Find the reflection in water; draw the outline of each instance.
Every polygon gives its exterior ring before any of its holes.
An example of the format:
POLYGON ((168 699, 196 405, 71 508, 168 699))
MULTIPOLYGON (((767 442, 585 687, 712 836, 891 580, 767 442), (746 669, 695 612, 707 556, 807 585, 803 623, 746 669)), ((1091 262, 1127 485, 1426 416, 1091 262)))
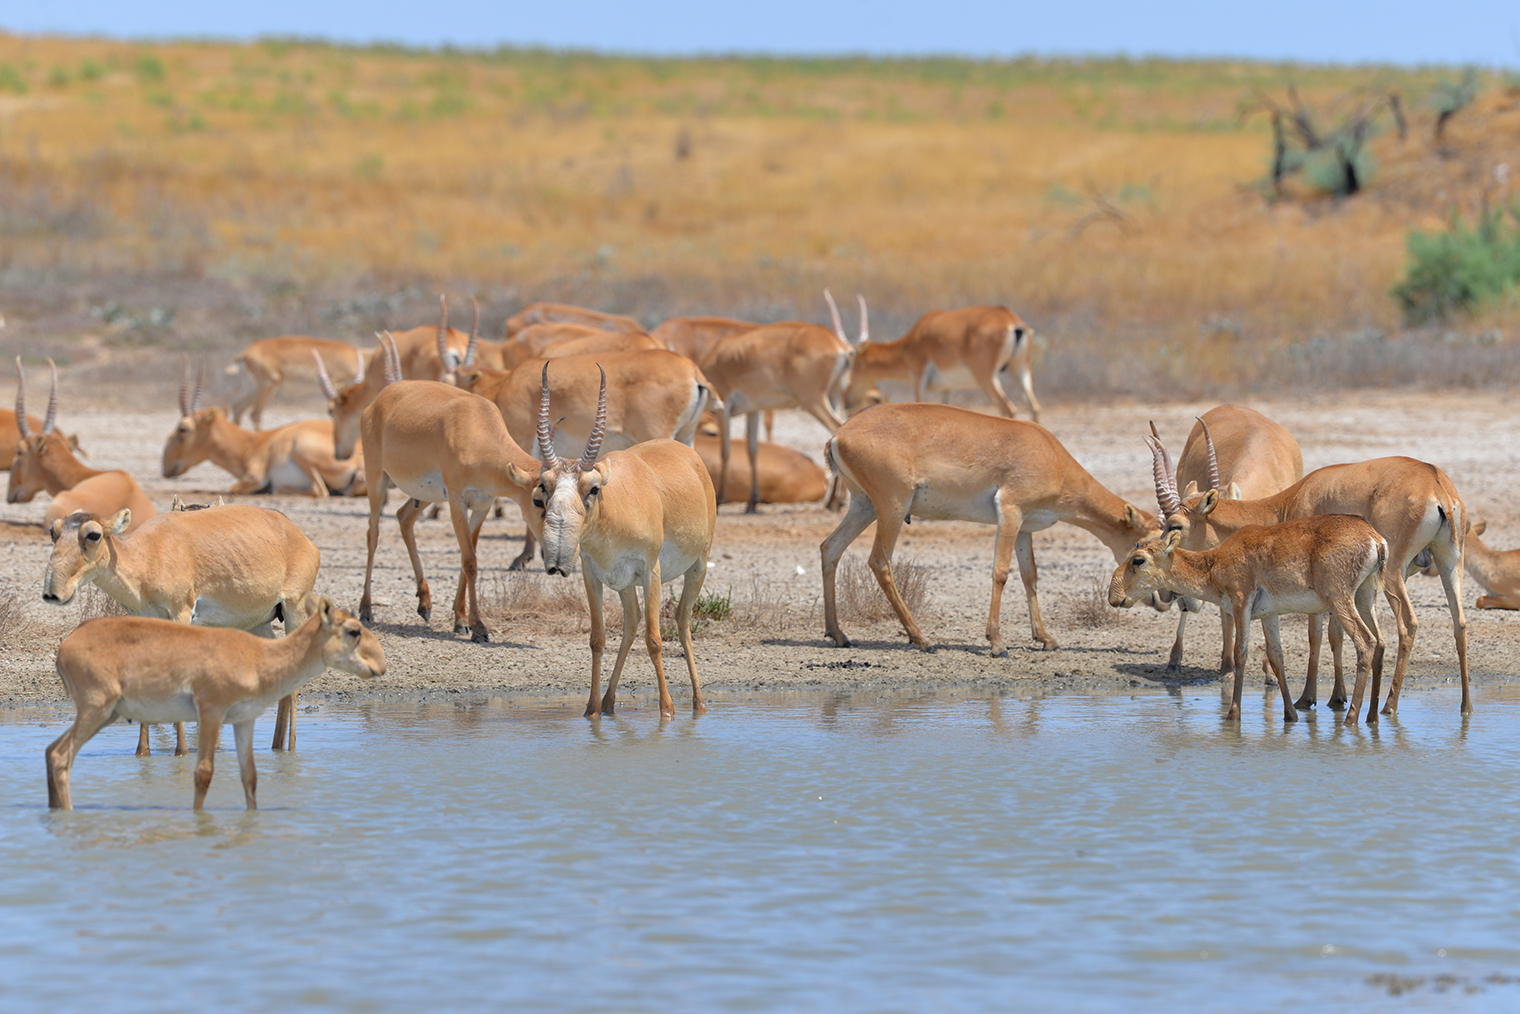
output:
POLYGON ((1400 721, 1347 729, 1323 706, 1288 726, 1268 696, 1239 723, 1224 723, 1211 687, 1110 697, 975 698, 962 692, 824 691, 713 701, 707 716, 661 721, 652 702, 632 697, 615 717, 583 720, 581 699, 322 704, 304 715, 298 753, 259 752, 261 812, 242 812, 234 755, 224 750, 205 813, 189 811, 194 758, 133 757, 127 737, 93 740, 74 768, 75 812, 46 812, 40 750, 69 719, 63 710, 0 714, 0 862, 6 918, 0 925, 0 997, 65 1006, 77 998, 76 966, 105 981, 134 982, 145 967, 173 978, 178 1003, 158 991, 112 989, 108 1008, 158 1010, 233 991, 257 1003, 361 1009, 495 1007, 566 1010, 941 1009, 1272 1009, 1308 1000, 1318 1008, 1374 1004, 1400 982, 1399 1011, 1520 1003, 1512 898, 1520 854, 1504 815, 1517 812, 1520 692, 1494 687, 1470 720, 1457 720, 1454 690, 1406 694, 1400 721))

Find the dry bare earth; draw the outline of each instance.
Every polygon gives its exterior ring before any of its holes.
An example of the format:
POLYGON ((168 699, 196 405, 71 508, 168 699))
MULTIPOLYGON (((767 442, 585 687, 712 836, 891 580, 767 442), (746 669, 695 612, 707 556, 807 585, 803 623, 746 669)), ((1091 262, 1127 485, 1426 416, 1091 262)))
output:
MULTIPOLYGON (((734 601, 734 617, 705 623, 696 641, 700 674, 714 699, 762 687, 855 686, 938 689, 967 687, 1024 694, 1075 691, 1111 692, 1161 684, 1176 614, 1112 610, 1097 601, 1114 565, 1098 541, 1075 529, 1060 527, 1035 535, 1044 619, 1063 647, 1052 653, 1033 649, 1019 581, 1010 579, 1003 620, 1011 648, 1008 659, 989 658, 984 633, 990 589, 992 529, 971 524, 915 522, 905 530, 896 558, 916 563, 927 591, 919 619, 939 651, 911 650, 864 568, 871 530, 851 548, 861 605, 842 619, 856 646, 837 650, 823 640, 818 546, 838 518, 815 506, 763 508, 757 517, 730 505, 721 510, 707 588, 734 601)), ((518 551, 521 526, 510 507, 507 521, 488 521, 481 541, 482 587, 495 606, 490 645, 473 645, 449 632, 447 606, 458 571, 457 549, 446 521, 419 523, 420 547, 440 605, 429 628, 415 614, 411 572, 393 520, 384 521, 376 567, 377 627, 391 666, 385 679, 369 686, 332 673, 312 684, 314 693, 345 697, 585 693, 589 668, 584 600, 579 579, 548 578, 536 561, 530 575, 508 575, 504 567, 518 551)), ((1520 546, 1520 514, 1512 496, 1520 425, 1499 396, 1379 392, 1337 397, 1333 402, 1277 400, 1255 405, 1290 428, 1303 445, 1306 467, 1401 453, 1436 462, 1452 474, 1474 517, 1489 518, 1492 545, 1520 546)), ((5 508, 0 516, 0 593, 10 600, 0 611, 0 699, 10 704, 53 702, 65 698, 52 668, 55 645, 100 601, 45 608, 38 589, 49 546, 39 526, 46 498, 5 508)), ((1201 404, 1079 404, 1050 407, 1047 424, 1098 479, 1143 507, 1155 509, 1142 435, 1147 418, 1178 448, 1201 404)), ((65 409, 62 426, 79 432, 97 467, 126 467, 163 508, 174 493, 202 502, 229 488, 230 478, 207 463, 174 481, 158 477, 162 441, 176 421, 174 411, 114 411, 100 404, 88 412, 65 409)), ((352 606, 363 587, 366 500, 289 497, 247 498, 286 511, 320 547, 324 562, 318 590, 352 606)), ((1411 584, 1421 629, 1410 669, 1411 688, 1454 681, 1457 668, 1440 583, 1416 577, 1411 584)), ((1470 659, 1475 681, 1509 681, 1520 671, 1520 617, 1469 608, 1470 659)), ((1218 651, 1217 612, 1211 610, 1190 626, 1184 683, 1212 683, 1218 651)), ((826 434, 814 421, 791 413, 778 420, 777 438, 817 457, 826 434)), ((652 667, 636 644, 623 681, 635 700, 652 690, 652 667)), ((1304 647, 1296 622, 1288 639, 1292 671, 1302 671, 1304 647)), ((300 417, 278 402, 270 425, 300 417)), ((1380 614, 1386 637, 1394 634, 1386 605, 1380 614)), ((1479 591, 1468 581, 1463 596, 1470 604, 1479 591)), ((673 672, 680 701, 683 666, 673 672)))

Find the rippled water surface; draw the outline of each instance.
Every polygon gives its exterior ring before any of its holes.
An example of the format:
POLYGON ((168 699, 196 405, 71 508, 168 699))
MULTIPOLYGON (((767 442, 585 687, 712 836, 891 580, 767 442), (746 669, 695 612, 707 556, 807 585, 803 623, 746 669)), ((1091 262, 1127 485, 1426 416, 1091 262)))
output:
POLYGON ((1240 725, 1223 724, 1218 692, 1031 700, 820 692, 714 703, 708 715, 662 723, 646 701, 593 724, 574 702, 322 705, 303 717, 295 755, 268 753, 269 719, 258 729, 261 812, 244 813, 229 733, 204 815, 190 812, 192 758, 134 758, 135 727, 111 726, 89 744, 73 772, 74 813, 48 813, 41 752, 72 716, 61 709, 0 712, 0 1007, 117 1010, 261 1009, 418 1010, 1276 1010, 1298 1005, 1365 1010, 1520 1010, 1520 691, 1494 688, 1477 694, 1477 715, 1463 723, 1454 692, 1407 693, 1399 721, 1375 730, 1341 728, 1326 711, 1284 730, 1275 697, 1252 700, 1240 725))

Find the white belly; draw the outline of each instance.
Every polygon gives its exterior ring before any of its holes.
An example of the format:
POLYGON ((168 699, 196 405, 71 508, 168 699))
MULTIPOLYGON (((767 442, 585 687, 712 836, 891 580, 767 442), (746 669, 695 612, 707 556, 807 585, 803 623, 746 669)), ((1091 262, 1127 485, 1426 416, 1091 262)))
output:
POLYGON ((1274 594, 1262 588, 1258 588, 1253 595, 1250 603, 1251 619, 1286 614, 1302 614, 1315 615, 1326 612, 1326 607, 1319 595, 1310 590, 1287 594, 1274 594))
POLYGON ((990 490, 985 496, 980 496, 969 502, 954 497, 942 496, 932 487, 922 487, 916 490, 907 512, 912 516, 935 520, 960 520, 986 524, 997 524, 997 513, 993 494, 990 490))
POLYGON ((272 601, 260 609, 246 608, 240 610, 231 608, 211 598, 199 597, 193 606, 192 623, 199 626, 226 627, 245 629, 268 622, 273 619, 274 605, 272 601))
POLYGON ((408 496, 427 503, 440 502, 447 499, 447 492, 440 469, 423 475, 407 477, 405 482, 398 481, 393 475, 391 480, 408 496))
POLYGON ((284 490, 299 490, 304 491, 310 489, 310 481, 300 468, 287 458, 273 467, 269 472, 267 477, 273 492, 278 492, 284 490))
POLYGON ((115 709, 117 714, 130 720, 152 724, 198 720, 198 713, 192 694, 186 688, 168 699, 160 700, 139 699, 124 697, 119 700, 115 709))
POLYGON ((618 557, 605 566, 582 553, 581 562, 586 572, 607 587, 617 591, 625 589, 632 585, 643 584, 646 579, 643 557, 627 556, 618 557))

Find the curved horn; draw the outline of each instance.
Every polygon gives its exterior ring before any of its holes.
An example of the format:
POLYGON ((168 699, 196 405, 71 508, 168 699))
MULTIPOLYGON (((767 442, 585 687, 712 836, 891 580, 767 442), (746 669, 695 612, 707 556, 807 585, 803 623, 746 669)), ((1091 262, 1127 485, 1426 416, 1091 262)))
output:
POLYGON ((557 469, 562 465, 553 448, 553 434, 549 425, 550 391, 548 376, 549 364, 546 360, 542 373, 542 388, 540 408, 537 424, 537 436, 539 457, 546 469, 557 469))
POLYGON ((824 291, 824 295, 830 309, 834 330, 837 336, 842 340, 847 341, 842 326, 842 324, 838 309, 829 289, 826 287, 824 291))
POLYGON ((861 293, 857 292, 857 299, 860 311, 860 330, 858 339, 856 345, 863 344, 869 341, 868 314, 866 301, 864 297, 861 293))
POLYGON ((58 402, 58 383, 56 365, 50 357, 48 361, 52 375, 52 383, 47 411, 45 416, 42 434, 51 434, 55 428, 58 402))
POLYGON ((204 355, 199 360, 199 368, 195 385, 190 402, 190 414, 194 414, 198 409, 199 402, 203 387, 205 378, 205 366, 204 355))
POLYGON ((379 352, 383 357, 384 378, 387 385, 397 382, 402 379, 399 353, 392 335, 388 331, 381 334, 380 348, 379 352))
POLYGON ((473 311, 473 322, 462 366, 467 367, 473 366, 477 355, 479 338, 478 331, 480 316, 478 301, 472 295, 471 300, 473 311))
POLYGON ((1153 436, 1146 438, 1147 446, 1151 449, 1153 456, 1153 473, 1159 507, 1164 517, 1176 513, 1183 508, 1181 500, 1177 493, 1175 479, 1171 472, 1169 456, 1152 423, 1153 436))
POLYGON ((604 368, 598 363, 601 378, 597 411, 592 429, 578 467, 584 469, 593 466, 599 453, 605 432, 607 380, 604 368))
POLYGON ((22 366, 21 359, 18 355, 15 360, 18 376, 18 383, 15 412, 17 425, 21 439, 28 439, 32 436, 27 419, 24 384, 24 372, 22 366))
POLYGON ((191 415, 189 396, 189 390, 191 371, 188 353, 182 353, 183 366, 181 383, 179 390, 179 405, 182 417, 191 415))
POLYGON ((319 353, 313 348, 312 354, 316 363, 318 375, 318 381, 325 397, 330 401, 338 396, 336 388, 326 370, 325 365, 319 353))
POLYGON ((447 323, 446 296, 440 292, 440 322, 437 334, 438 353, 441 366, 444 373, 451 372, 455 367, 450 363, 454 356, 447 346, 447 323))
POLYGON ((1207 424, 1201 417, 1196 417, 1203 428, 1206 440, 1207 454, 1207 477, 1209 489, 1221 489, 1221 480, 1216 450, 1207 424))
POLYGON ((361 352, 355 348, 356 362, 356 371, 353 383, 356 384, 363 383, 366 375, 365 363, 361 352))

